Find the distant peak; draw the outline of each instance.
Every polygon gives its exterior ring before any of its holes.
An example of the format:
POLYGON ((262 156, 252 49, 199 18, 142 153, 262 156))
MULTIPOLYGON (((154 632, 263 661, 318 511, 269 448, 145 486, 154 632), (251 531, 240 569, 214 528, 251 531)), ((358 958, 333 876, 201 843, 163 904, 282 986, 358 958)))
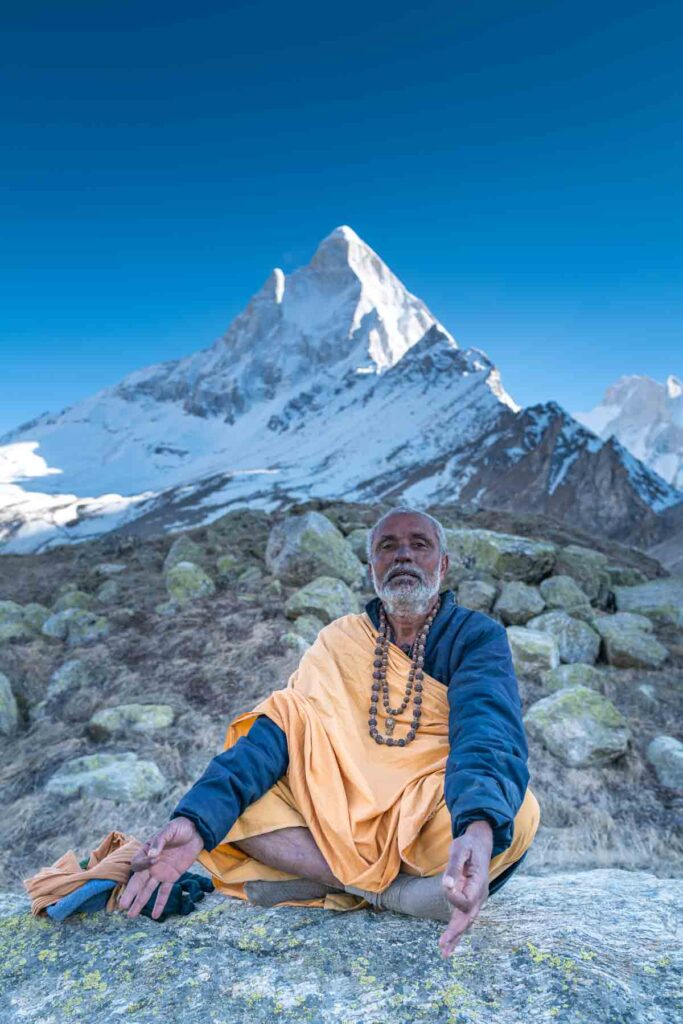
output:
POLYGON ((370 247, 358 235, 353 229, 346 225, 341 225, 335 229, 321 241, 315 253, 312 263, 317 264, 342 263, 348 265, 355 259, 371 256, 379 259, 370 247))
POLYGON ((683 385, 680 379, 673 375, 668 375, 666 382, 666 386, 667 396, 670 398, 679 398, 683 393, 683 385))

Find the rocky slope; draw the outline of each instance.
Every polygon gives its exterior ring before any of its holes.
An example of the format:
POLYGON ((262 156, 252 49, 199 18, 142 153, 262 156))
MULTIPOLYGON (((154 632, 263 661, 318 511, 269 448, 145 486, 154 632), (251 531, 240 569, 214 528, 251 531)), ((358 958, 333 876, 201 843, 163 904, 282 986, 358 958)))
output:
POLYGON ((46 414, 0 439, 0 540, 6 551, 31 552, 93 537, 127 524, 170 531, 210 522, 238 503, 273 510, 295 500, 343 495, 365 502, 400 495, 413 502, 471 502, 487 507, 546 513, 619 538, 646 543, 660 539, 661 512, 680 502, 682 494, 613 441, 603 442, 553 402, 522 411, 504 389, 497 369, 479 349, 460 349, 452 336, 351 229, 343 226, 324 239, 309 265, 286 277, 278 268, 221 339, 208 349, 131 374, 119 384, 55 415, 46 414))
POLYGON ((0 847, 5 892, 0 898, 0 969, 9 998, 3 1005, 3 1021, 100 1021, 123 1013, 144 1024, 172 1013, 184 1020, 211 1019, 355 1020, 512 1021, 520 1020, 673 1022, 679 1012, 674 912, 683 874, 683 748, 680 731, 683 674, 682 583, 641 552, 603 540, 596 549, 582 532, 541 517, 434 507, 447 528, 452 565, 448 581, 461 602, 506 624, 515 662, 529 740, 531 783, 542 807, 539 832, 519 873, 489 902, 453 964, 438 960, 439 926, 365 911, 338 917, 312 911, 264 911, 209 896, 203 911, 183 920, 127 922, 122 915, 71 918, 62 925, 29 918, 21 881, 69 849, 84 857, 113 829, 148 839, 222 745, 228 720, 283 684, 323 622, 357 608, 371 596, 363 560, 366 531, 384 506, 317 501, 276 514, 245 508, 176 538, 113 535, 40 554, 0 557, 0 732, 5 750, 0 776, 4 800, 0 847), (369 951, 381 949, 382 972, 369 951))

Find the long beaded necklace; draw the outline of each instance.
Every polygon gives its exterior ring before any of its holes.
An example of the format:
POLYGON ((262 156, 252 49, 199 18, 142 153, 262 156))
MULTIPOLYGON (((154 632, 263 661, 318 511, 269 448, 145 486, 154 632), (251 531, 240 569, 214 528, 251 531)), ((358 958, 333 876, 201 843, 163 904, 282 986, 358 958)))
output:
POLYGON ((387 670, 390 626, 382 603, 379 612, 380 626, 376 641, 371 698, 368 723, 370 736, 379 744, 403 747, 414 740, 420 724, 424 672, 423 674, 424 654, 427 635, 439 608, 439 601, 428 616, 416 638, 411 651, 411 666, 407 684, 401 704, 396 708, 391 707, 389 701, 389 691, 386 675, 387 670), (414 687, 412 722, 405 738, 394 738, 392 734, 396 724, 395 719, 408 705, 414 687), (388 717, 385 722, 386 735, 381 735, 378 730, 377 708, 380 690, 382 690, 384 711, 388 717))

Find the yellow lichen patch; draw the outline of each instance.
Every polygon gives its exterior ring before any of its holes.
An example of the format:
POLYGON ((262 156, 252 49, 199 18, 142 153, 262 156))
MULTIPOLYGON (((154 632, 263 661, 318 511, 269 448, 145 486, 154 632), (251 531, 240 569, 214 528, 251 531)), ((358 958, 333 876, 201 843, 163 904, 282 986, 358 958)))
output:
POLYGON ((101 972, 97 969, 84 975, 83 976, 80 981, 82 988, 102 993, 106 992, 107 988, 106 982, 102 979, 101 972))
POLYGON ((58 958, 58 954, 56 950, 52 949, 43 949, 38 952, 38 960, 43 961, 54 962, 58 958))
POLYGON ((565 977, 569 980, 574 980, 577 965, 575 961, 568 957, 564 957, 553 953, 542 951, 529 940, 526 944, 534 963, 539 964, 545 963, 562 971, 565 977))

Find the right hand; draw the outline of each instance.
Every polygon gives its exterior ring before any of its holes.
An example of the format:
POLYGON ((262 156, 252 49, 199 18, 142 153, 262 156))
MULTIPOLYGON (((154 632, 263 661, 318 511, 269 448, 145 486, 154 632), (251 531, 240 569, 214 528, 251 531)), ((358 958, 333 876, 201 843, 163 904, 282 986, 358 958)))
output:
POLYGON ((119 897, 118 906, 127 911, 129 919, 137 917, 158 885, 157 897, 151 915, 156 920, 163 912, 173 885, 189 869, 204 846, 204 841, 191 820, 179 816, 171 820, 149 840, 144 843, 131 862, 132 873, 125 888, 119 897))

